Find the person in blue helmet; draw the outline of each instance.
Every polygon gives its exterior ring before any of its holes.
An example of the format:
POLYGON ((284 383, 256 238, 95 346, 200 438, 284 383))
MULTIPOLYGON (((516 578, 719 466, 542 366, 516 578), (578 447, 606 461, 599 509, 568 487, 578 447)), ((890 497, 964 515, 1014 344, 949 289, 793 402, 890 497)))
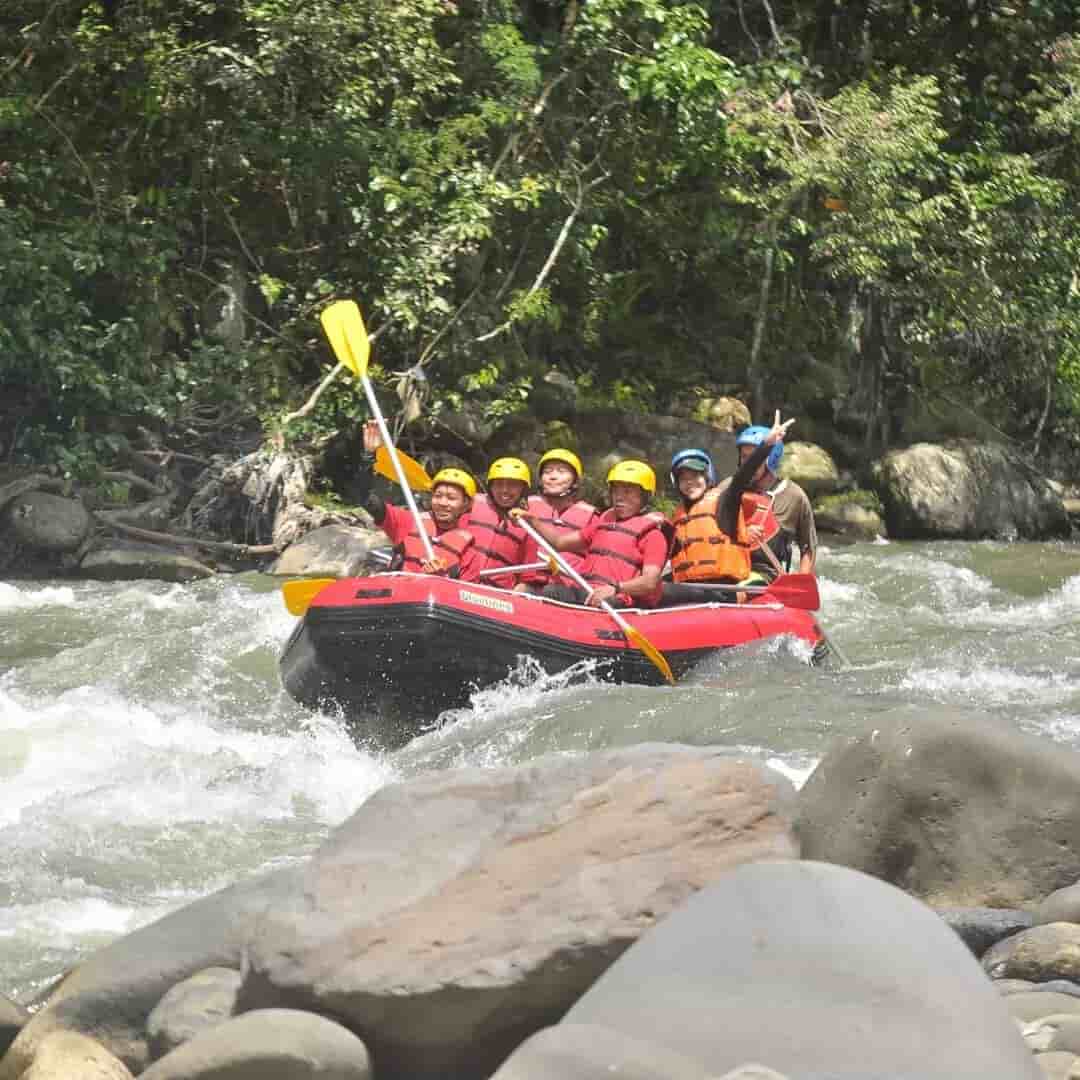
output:
POLYGON ((716 585, 731 586, 733 600, 740 584, 762 583, 764 579, 754 574, 752 563, 752 541, 743 502, 758 471, 780 443, 793 420, 782 422, 778 412, 774 425, 751 454, 747 455, 736 473, 722 490, 716 485, 716 472, 710 456, 703 450, 695 448, 679 451, 672 459, 670 477, 680 496, 681 506, 673 516, 674 536, 670 555, 671 581, 665 582, 661 602, 663 606, 714 601, 723 598, 717 594, 716 585))
MULTIPOLYGON (((751 477, 749 492, 742 493, 741 502, 753 549, 752 564, 754 571, 770 582, 780 573, 792 569, 793 543, 799 547, 798 573, 814 573, 818 542, 812 506, 804 490, 793 481, 777 476, 783 453, 783 442, 775 444, 751 477)), ((768 438, 770 429, 760 425, 752 425, 743 429, 735 439, 742 466, 768 438)), ((724 481, 718 486, 721 492, 726 491, 732 481, 724 481)))

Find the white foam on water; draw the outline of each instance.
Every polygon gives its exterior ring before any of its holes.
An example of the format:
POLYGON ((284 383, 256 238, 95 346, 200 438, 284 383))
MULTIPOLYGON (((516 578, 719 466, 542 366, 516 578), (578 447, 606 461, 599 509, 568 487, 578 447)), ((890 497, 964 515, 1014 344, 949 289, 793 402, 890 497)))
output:
POLYGON ((80 821, 81 825, 163 827, 194 821, 242 822, 276 820, 294 816, 298 797, 321 822, 336 824, 393 775, 388 762, 357 749, 340 725, 327 718, 310 718, 302 729, 271 732, 231 728, 198 711, 169 702, 155 707, 130 703, 115 692, 98 687, 83 687, 26 707, 7 695, 0 695, 0 729, 20 730, 29 736, 29 750, 20 768, 5 779, 5 796, 0 806, 0 826, 18 822, 28 811, 80 821))
POLYGON ((1073 629, 1077 628, 1080 615, 1080 574, 1066 580, 1061 587, 1035 600, 1026 600, 1002 606, 980 605, 968 611, 955 613, 955 621, 962 626, 977 628, 1002 629, 1032 628, 1037 629, 1048 629, 1064 625, 1073 629))
POLYGON ((770 757, 765 761, 766 765, 788 778, 793 784, 797 790, 802 788, 819 763, 820 759, 815 759, 806 764, 805 758, 800 758, 795 762, 789 761, 776 757, 770 757))
POLYGON ((14 905, 0 908, 0 938, 33 937, 49 943, 50 947, 64 949, 83 944, 88 936, 99 936, 109 939, 129 932, 148 922, 147 908, 121 904, 97 897, 64 898, 58 897, 35 905, 14 905))
POLYGON ((52 586, 40 588, 20 588, 8 583, 0 582, 0 614, 11 611, 61 606, 70 607, 75 604, 75 590, 68 586, 52 586))
POLYGON ((948 700, 959 698, 963 701, 997 705, 1018 703, 1051 705, 1064 702, 1077 692, 1075 679, 1066 673, 1049 671, 1033 674, 1022 673, 998 666, 978 664, 966 669, 946 667, 940 668, 912 667, 898 684, 898 689, 916 691, 940 699, 948 700))

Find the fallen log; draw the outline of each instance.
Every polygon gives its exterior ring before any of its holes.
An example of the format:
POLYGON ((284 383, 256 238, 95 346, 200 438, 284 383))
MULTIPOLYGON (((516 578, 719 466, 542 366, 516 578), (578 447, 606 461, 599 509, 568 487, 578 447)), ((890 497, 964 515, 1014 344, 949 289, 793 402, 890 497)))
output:
POLYGON ((277 548, 272 544, 260 545, 247 545, 221 541, 215 541, 192 537, 152 531, 112 521, 107 521, 97 517, 103 526, 116 532, 153 543, 166 544, 180 547, 193 546, 245 556, 273 556, 278 554, 277 548))

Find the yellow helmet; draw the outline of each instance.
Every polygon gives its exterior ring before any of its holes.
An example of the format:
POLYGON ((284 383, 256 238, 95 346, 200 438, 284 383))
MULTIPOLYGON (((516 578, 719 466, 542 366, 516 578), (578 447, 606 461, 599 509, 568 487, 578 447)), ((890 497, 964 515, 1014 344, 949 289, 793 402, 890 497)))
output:
POLYGON ((506 479, 523 482, 526 486, 531 486, 531 474, 528 465, 520 459, 511 457, 505 457, 494 460, 489 468, 487 475, 487 483, 497 479, 506 479))
POLYGON ((466 471, 453 467, 447 467, 439 470, 432 479, 432 490, 441 483, 452 484, 462 489, 469 498, 475 497, 477 490, 477 486, 473 477, 466 471))
POLYGON ((563 448, 554 448, 544 453, 538 462, 538 474, 542 473, 545 463, 549 461, 560 461, 574 469, 579 479, 583 476, 582 464, 578 456, 571 451, 563 448))
POLYGON ((608 485, 618 482, 632 484, 639 486, 648 494, 654 494, 656 490, 656 478, 653 469, 645 463, 637 460, 625 460, 614 465, 608 472, 607 481, 608 485))

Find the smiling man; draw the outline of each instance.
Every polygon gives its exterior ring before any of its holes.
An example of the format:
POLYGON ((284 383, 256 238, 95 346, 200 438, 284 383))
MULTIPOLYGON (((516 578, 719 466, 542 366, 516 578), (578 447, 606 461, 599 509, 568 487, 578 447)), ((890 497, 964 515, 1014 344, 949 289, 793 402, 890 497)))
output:
POLYGON ((613 607, 656 607, 661 595, 660 577, 667 557, 670 524, 662 513, 647 510, 649 500, 656 491, 655 473, 645 462, 628 459, 613 466, 607 476, 610 508, 582 528, 567 532, 540 517, 533 508, 514 513, 526 518, 540 535, 557 551, 578 553, 584 556, 580 572, 593 588, 589 593, 577 586, 558 583, 549 584, 542 591, 543 596, 565 602, 596 606, 605 601, 613 607))

